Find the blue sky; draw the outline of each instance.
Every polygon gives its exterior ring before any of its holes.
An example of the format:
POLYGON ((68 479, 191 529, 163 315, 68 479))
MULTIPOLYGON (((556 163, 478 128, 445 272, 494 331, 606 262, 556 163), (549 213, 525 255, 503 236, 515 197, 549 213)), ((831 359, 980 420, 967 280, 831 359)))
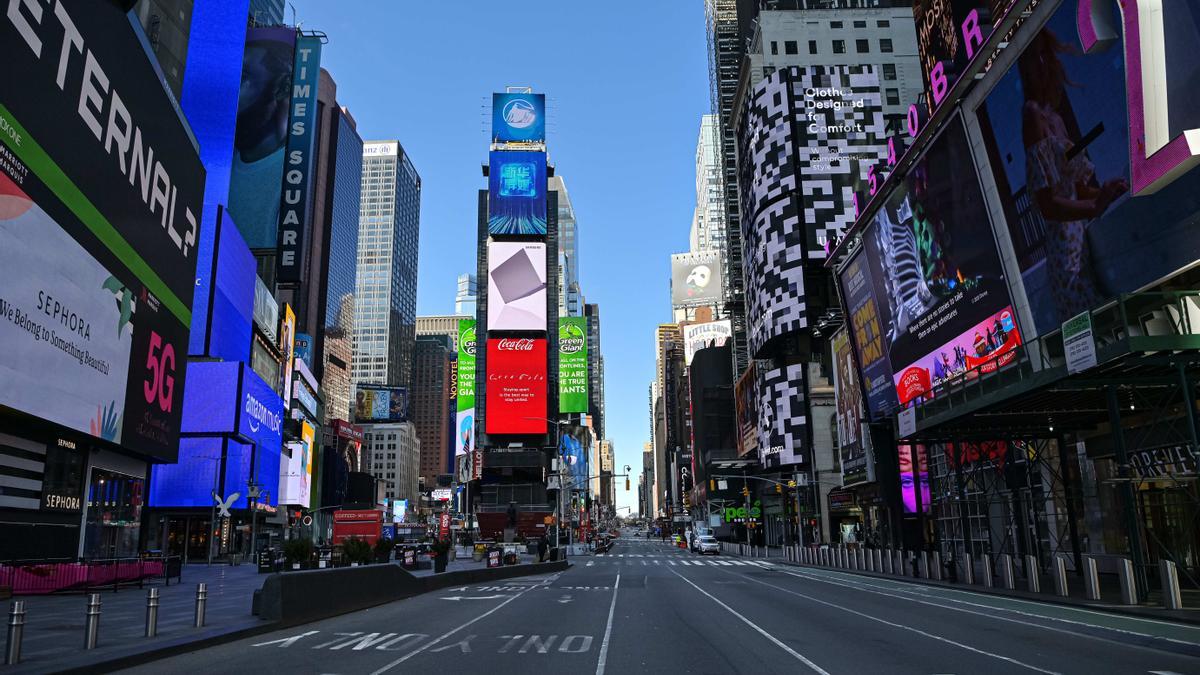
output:
MULTIPOLYGON (((669 253, 686 250, 695 197, 694 154, 700 119, 709 109, 703 1, 699 0, 620 0, 609 2, 530 0, 523 3, 350 0, 292 0, 301 27, 329 34, 321 62, 337 80, 339 101, 350 109, 365 140, 397 138, 409 153, 423 180, 418 314, 452 313, 457 274, 474 270, 477 190, 486 186, 479 167, 487 159, 490 94, 509 85, 528 85, 547 95, 549 156, 566 183, 579 222, 581 282, 587 301, 600 304, 606 372, 607 435, 615 444, 618 466, 640 467, 642 444, 649 440, 648 385, 654 374, 653 333, 656 324, 670 320, 669 253)), ((636 507, 636 478, 629 493, 618 483, 618 503, 636 507)))

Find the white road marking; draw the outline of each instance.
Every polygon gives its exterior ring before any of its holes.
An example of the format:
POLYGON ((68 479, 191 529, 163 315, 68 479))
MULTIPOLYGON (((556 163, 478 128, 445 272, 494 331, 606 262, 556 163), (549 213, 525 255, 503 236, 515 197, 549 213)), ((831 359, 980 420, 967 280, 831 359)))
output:
POLYGON ((289 647, 297 641, 303 638, 321 631, 313 630, 290 637, 254 644, 253 647, 258 647, 270 645, 276 645, 281 648, 289 647))
POLYGON ((607 654, 611 633, 615 608, 619 586, 620 576, 618 572, 613 589, 613 595, 609 610, 605 632, 602 640, 596 672, 596 675, 603 675, 606 663, 607 654))
POLYGON ((741 575, 746 580, 756 583, 806 599, 810 601, 843 611, 880 623, 911 632, 982 655, 987 656, 1023 667, 1030 670, 1048 675, 1060 675, 1057 671, 1047 670, 1022 662, 1013 658, 990 652, 906 625, 889 621, 881 618, 851 609, 845 606, 832 603, 782 587, 767 583, 749 576, 741 575))
POLYGON ((585 566, 589 567, 594 565, 595 563, 595 561, 588 561, 585 566))
MULTIPOLYGON (((432 641, 427 643, 374 671, 369 675, 380 675, 431 647, 461 630, 490 615, 499 610, 514 600, 520 597, 537 586, 530 587, 510 597, 486 612, 481 614, 436 638, 432 641)), ((556 580, 557 576, 542 581, 543 585, 556 580)))
POLYGON ((812 670, 823 675, 829 675, 829 673, 767 632, 745 617, 677 572, 672 572, 701 593, 715 602, 760 634, 807 666, 812 670))

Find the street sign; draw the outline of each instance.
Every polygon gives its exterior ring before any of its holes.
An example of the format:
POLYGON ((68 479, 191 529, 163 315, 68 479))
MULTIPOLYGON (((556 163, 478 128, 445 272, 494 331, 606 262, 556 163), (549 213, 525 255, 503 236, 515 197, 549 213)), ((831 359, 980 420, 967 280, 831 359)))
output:
POLYGON ((900 412, 898 416, 899 436, 905 438, 912 436, 916 431, 915 408, 909 408, 900 412))
POLYGON ((1096 365, 1097 361, 1096 349, 1090 312, 1085 311, 1069 319, 1062 324, 1062 333, 1068 375, 1084 371, 1096 365))

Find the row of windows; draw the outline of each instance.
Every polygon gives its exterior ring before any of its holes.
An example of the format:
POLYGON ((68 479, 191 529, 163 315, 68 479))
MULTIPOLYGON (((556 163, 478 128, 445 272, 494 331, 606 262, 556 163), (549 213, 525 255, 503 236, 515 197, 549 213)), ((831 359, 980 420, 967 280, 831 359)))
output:
MULTIPOLYGON (((856 52, 861 54, 870 53, 870 39, 856 39, 855 44, 856 52)), ((879 41, 879 50, 883 53, 892 53, 894 49, 892 39, 882 37, 879 41)), ((784 41, 785 55, 799 55, 798 42, 793 40, 784 41)), ((832 40, 832 49, 834 54, 845 54, 847 46, 845 40, 832 40)), ((808 45, 809 54, 814 55, 819 53, 817 40, 809 40, 808 45)), ((771 41, 771 55, 779 55, 777 41, 771 41)))

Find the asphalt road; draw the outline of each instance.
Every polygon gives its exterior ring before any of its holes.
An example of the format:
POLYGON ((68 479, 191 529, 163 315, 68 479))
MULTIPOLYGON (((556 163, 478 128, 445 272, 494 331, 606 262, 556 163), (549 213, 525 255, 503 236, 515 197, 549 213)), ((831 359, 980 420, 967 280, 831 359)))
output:
POLYGON ((609 554, 579 558, 569 572, 509 580, 496 585, 448 589, 356 613, 155 662, 127 673, 230 673, 263 672, 362 674, 433 672, 502 674, 540 672, 568 672, 625 675, 646 672, 675 673, 1200 673, 1200 626, 1182 625, 835 572, 717 556, 703 557, 659 543, 623 537, 609 554))

